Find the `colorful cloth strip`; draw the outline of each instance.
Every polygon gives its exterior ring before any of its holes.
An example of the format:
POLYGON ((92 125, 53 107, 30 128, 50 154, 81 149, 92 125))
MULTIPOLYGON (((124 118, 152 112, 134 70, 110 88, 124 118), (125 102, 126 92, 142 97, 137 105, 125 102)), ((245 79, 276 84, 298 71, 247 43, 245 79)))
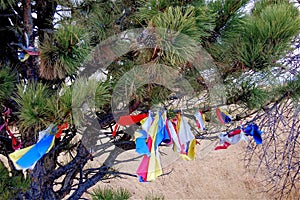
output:
POLYGON ((54 144, 54 138, 55 140, 54 134, 57 130, 57 126, 56 128, 52 123, 47 129, 40 132, 39 133, 39 138, 36 144, 30 146, 20 150, 18 150, 10 154, 9 153, 9 157, 12 161, 16 169, 19 170, 33 169, 37 161, 45 154, 51 149, 54 144))
POLYGON ((15 151, 16 150, 20 149, 22 145, 21 141, 17 139, 11 131, 8 124, 9 124, 9 120, 8 117, 11 113, 11 109, 4 106, 3 107, 2 114, 4 115, 4 119, 5 123, 0 127, 0 132, 5 126, 7 134, 11 137, 12 141, 12 147, 15 151))
POLYGON ((216 147, 215 150, 226 149, 231 145, 235 144, 241 141, 242 140, 244 140, 248 142, 249 140, 246 136, 244 132, 240 129, 239 129, 232 131, 233 132, 223 134, 223 133, 219 135, 221 145, 216 147))
POLYGON ((262 136, 261 136, 263 132, 260 129, 259 131, 259 127, 255 124, 251 124, 249 125, 244 129, 243 130, 246 134, 252 136, 254 140, 256 143, 257 144, 262 144, 262 136))
POLYGON ((218 107, 216 110, 216 113, 217 117, 222 124, 227 124, 231 122, 232 121, 232 117, 225 111, 222 109, 218 107))
POLYGON ((65 124, 59 125, 58 125, 57 129, 58 127, 58 131, 56 135, 54 136, 57 138, 59 138, 61 135, 64 129, 65 130, 69 128, 69 126, 68 122, 63 123, 65 124))
POLYGON ((200 111, 197 111, 195 115, 194 115, 196 119, 196 123, 198 128, 203 131, 206 130, 205 123, 205 118, 204 114, 200 111))
POLYGON ((148 113, 141 113, 143 114, 133 115, 121 116, 118 121, 112 133, 113 138, 115 135, 116 137, 117 130, 119 126, 124 126, 131 125, 135 124, 139 122, 148 116, 148 113))
POLYGON ((68 124, 67 122, 63 124, 58 126, 54 126, 52 123, 47 129, 39 132, 39 137, 37 143, 28 147, 18 150, 10 154, 9 153, 9 157, 13 163, 16 169, 19 170, 33 169, 38 160, 40 160, 45 154, 49 152, 54 145, 55 137, 60 136, 62 132, 62 130, 64 130, 68 128, 68 124))
POLYGON ((190 126, 182 115, 180 115, 178 120, 179 124, 178 138, 180 143, 181 149, 180 157, 184 159, 185 160, 192 160, 194 159, 195 151, 195 147, 196 141, 194 135, 191 131, 191 127, 190 126))
POLYGON ((144 156, 137 170, 137 174, 139 175, 139 180, 142 182, 152 181, 162 174, 162 169, 160 160, 159 147, 162 143, 169 144, 172 140, 173 144, 173 149, 179 153, 181 157, 185 160, 190 160, 194 159, 195 151, 195 147, 196 141, 194 136, 189 125, 184 118, 180 114, 178 117, 177 123, 174 128, 174 126, 171 121, 168 120, 166 112, 157 114, 153 120, 151 112, 149 112, 148 118, 141 121, 143 130, 139 130, 135 132, 136 148, 136 152, 144 156))

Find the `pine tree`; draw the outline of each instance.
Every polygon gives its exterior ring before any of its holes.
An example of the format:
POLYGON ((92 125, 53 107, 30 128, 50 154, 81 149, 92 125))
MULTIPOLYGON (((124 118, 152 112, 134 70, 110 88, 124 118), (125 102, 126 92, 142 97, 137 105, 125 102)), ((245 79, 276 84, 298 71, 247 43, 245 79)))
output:
MULTIPOLYGON (((193 116, 193 112, 200 109, 207 115, 208 127, 206 131, 196 131, 198 139, 216 141, 220 132, 233 130, 241 123, 245 126, 256 122, 264 132, 264 143, 261 147, 250 142, 245 159, 251 164, 255 163, 254 155, 258 155, 259 168, 266 166, 271 175, 268 179, 275 192, 279 192, 281 198, 292 191, 299 180, 299 97, 300 93, 299 70, 297 66, 298 58, 300 20, 296 2, 292 3, 287 0, 262 0, 253 2, 249 0, 219 0, 211 1, 201 0, 183 1, 156 0, 114 1, 95 0, 79 1, 43 0, 12 0, 6 1, 0 0, 0 101, 3 107, 2 118, 7 120, 7 126, 17 128, 20 134, 15 136, 22 142, 22 148, 35 144, 38 139, 38 133, 51 125, 61 125, 68 121, 69 125, 60 138, 55 139, 54 147, 36 163, 34 169, 26 171, 31 186, 21 191, 15 198, 44 199, 80 198, 85 191, 99 181, 119 175, 131 175, 117 171, 113 168, 116 159, 121 150, 135 149, 132 127, 118 132, 109 144, 97 146, 97 140, 110 137, 119 116, 135 113, 146 112, 150 109, 166 108, 171 118, 179 109, 188 116, 193 116), (233 116, 232 123, 225 126, 215 122, 214 109, 220 106, 226 107, 233 116), (99 168, 91 168, 90 164, 97 152, 109 152, 110 154, 99 168), (59 156, 68 153, 72 159, 63 163, 59 162, 59 156), (119 147, 111 152, 107 149, 112 146, 119 147), (6 115, 8 109, 13 111, 6 115)), ((15 150, 10 146, 14 139, 3 128, 0 139, 0 153, 6 157, 15 150)), ((16 170, 8 158, 11 170, 16 170)))

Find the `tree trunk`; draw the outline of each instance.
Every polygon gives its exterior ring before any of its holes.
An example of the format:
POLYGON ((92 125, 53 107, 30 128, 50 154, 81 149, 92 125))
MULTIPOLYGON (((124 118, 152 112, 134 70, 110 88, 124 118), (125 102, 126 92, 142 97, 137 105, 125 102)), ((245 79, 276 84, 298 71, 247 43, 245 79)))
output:
POLYGON ((48 178, 49 174, 53 173, 56 163, 56 155, 52 154, 47 154, 47 155, 37 162, 36 165, 32 171, 29 171, 29 176, 31 181, 30 186, 30 190, 28 193, 28 197, 31 199, 42 199, 44 200, 49 199, 53 200, 56 199, 54 190, 53 189, 53 182, 50 182, 48 178))
POLYGON ((38 32, 39 42, 42 44, 45 38, 45 34, 47 34, 51 35, 53 32, 53 23, 55 11, 57 6, 57 2, 52 0, 37 0, 36 3, 37 17, 35 25, 39 28, 38 32))
POLYGON ((52 186, 53 183, 49 183, 48 185, 47 178, 47 171, 49 170, 49 166, 46 165, 48 164, 39 161, 36 165, 33 171, 29 174, 31 181, 30 187, 30 191, 28 194, 29 198, 32 199, 45 199, 43 200, 50 199, 56 199, 55 196, 52 186))

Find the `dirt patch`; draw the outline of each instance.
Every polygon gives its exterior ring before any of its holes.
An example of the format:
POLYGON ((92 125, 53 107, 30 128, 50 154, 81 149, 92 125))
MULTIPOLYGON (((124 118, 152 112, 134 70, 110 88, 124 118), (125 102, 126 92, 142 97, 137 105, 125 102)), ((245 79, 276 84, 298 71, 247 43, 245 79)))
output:
MULTIPOLYGON (((259 177, 254 177, 254 173, 244 168, 243 161, 243 155, 245 144, 240 143, 236 145, 231 146, 226 150, 212 151, 208 154, 201 148, 197 148, 197 158, 193 161, 185 161, 178 159, 174 161, 164 168, 164 173, 170 173, 167 175, 162 176, 153 182, 144 183, 140 183, 137 178, 131 177, 119 178, 99 183, 89 190, 90 191, 96 187, 100 187, 125 188, 130 191, 132 195, 131 199, 145 199, 146 196, 164 197, 166 199, 267 199, 266 195, 260 191, 263 189, 259 182, 259 177), (200 156, 204 154, 207 156, 200 156)), ((132 172, 134 168, 139 166, 129 165, 131 169, 127 169, 132 172)), ((125 164, 121 169, 126 171, 125 164)), ((85 194, 86 198, 89 195, 85 194)))

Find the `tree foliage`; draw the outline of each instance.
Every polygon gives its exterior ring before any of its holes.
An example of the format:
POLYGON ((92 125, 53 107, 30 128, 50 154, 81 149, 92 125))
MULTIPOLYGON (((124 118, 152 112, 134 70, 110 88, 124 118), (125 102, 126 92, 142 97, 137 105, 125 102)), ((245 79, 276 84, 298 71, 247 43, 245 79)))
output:
POLYGON ((0 188, 1 198, 5 200, 13 199, 17 194, 21 192, 25 192, 29 185, 29 180, 23 178, 22 175, 18 175, 10 176, 9 173, 8 169, 4 166, 2 162, 0 162, 0 184, 0 188))

